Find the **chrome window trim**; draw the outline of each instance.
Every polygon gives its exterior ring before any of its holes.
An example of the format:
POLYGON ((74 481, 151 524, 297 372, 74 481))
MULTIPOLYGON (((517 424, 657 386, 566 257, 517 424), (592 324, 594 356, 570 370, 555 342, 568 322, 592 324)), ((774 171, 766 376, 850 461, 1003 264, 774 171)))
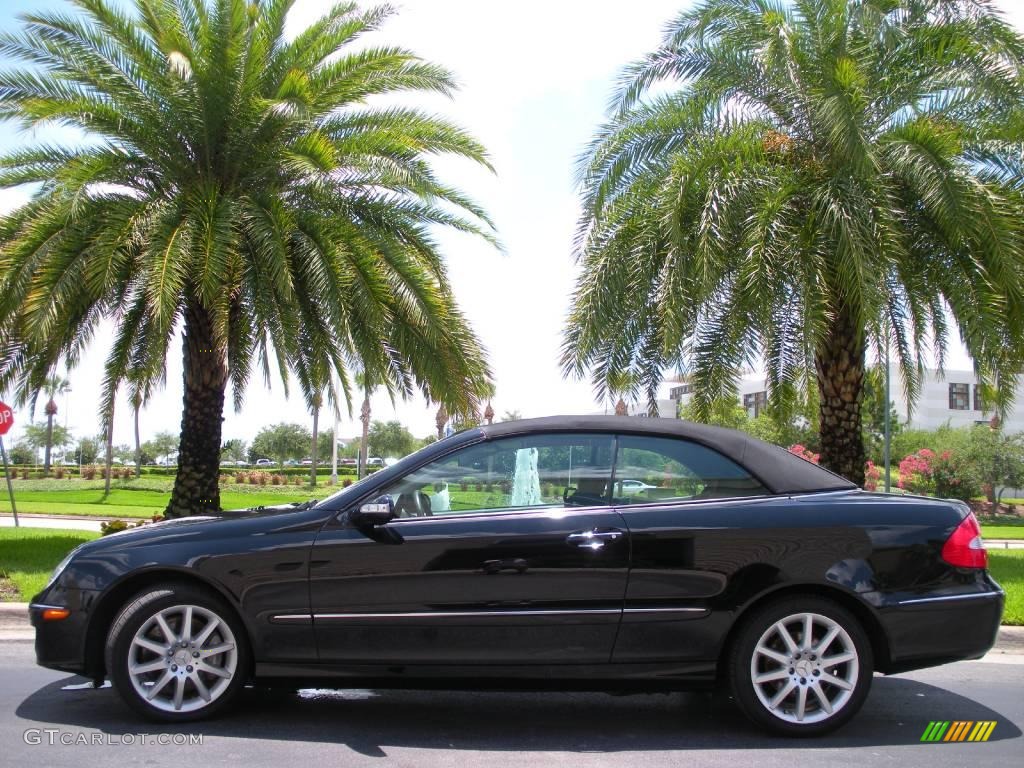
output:
POLYGON ((576 515, 581 513, 614 512, 616 508, 610 505, 582 506, 560 506, 556 504, 509 508, 505 507, 479 510, 468 510, 464 512, 447 512, 439 514, 400 518, 394 518, 385 525, 389 526, 430 521, 468 520, 479 517, 484 517, 491 519, 498 517, 520 517, 530 514, 536 514, 549 515, 556 512, 560 516, 576 515))

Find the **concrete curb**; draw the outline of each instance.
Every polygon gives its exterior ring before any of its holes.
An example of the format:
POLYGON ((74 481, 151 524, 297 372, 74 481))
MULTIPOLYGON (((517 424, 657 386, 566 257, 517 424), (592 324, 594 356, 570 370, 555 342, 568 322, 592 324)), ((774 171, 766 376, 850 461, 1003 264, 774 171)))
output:
POLYGON ((15 603, 0 603, 0 642, 32 642, 34 638, 34 630, 29 623, 28 614, 28 603, 19 602, 15 603))

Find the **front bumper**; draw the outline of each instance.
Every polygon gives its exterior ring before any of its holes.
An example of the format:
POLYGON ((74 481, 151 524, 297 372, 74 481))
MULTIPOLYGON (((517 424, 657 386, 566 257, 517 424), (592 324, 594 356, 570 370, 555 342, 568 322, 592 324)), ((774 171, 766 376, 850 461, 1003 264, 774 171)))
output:
POLYGON ((1005 593, 988 578, 982 588, 966 592, 933 595, 904 597, 893 602, 878 612, 889 641, 889 659, 882 671, 892 673, 933 666, 954 661, 980 658, 986 654, 996 642, 1005 600, 1005 593))
POLYGON ((36 632, 35 643, 36 660, 39 665, 56 670, 86 675, 86 638, 89 615, 88 608, 92 601, 92 595, 83 590, 68 590, 52 589, 35 597, 29 607, 29 619, 36 632), (56 621, 43 619, 42 615, 45 608, 66 608, 70 611, 67 617, 56 621))

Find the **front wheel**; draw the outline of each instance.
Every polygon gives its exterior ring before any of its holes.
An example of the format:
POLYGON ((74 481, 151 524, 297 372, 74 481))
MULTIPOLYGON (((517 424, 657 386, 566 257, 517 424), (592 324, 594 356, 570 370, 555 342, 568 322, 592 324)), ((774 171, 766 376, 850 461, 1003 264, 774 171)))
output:
POLYGON ((137 595, 122 611, 110 630, 106 648, 106 666, 113 686, 128 705, 150 719, 175 722, 204 718, 222 711, 238 694, 245 682, 248 659, 244 633, 233 614, 220 598, 195 587, 182 585, 156 589, 137 595))
POLYGON ((772 602, 752 615, 741 628, 731 653, 729 672, 734 695, 743 712, 758 724, 776 733, 793 736, 813 736, 832 731, 850 720, 861 707, 869 691, 873 673, 873 659, 870 641, 857 619, 842 606, 830 600, 813 596, 793 596, 772 602))

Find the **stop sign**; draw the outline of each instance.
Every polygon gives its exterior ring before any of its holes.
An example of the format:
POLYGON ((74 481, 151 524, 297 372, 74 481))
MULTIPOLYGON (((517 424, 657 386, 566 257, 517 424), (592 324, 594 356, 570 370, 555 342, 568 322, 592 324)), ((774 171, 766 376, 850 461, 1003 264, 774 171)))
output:
POLYGON ((14 420, 12 408, 3 402, 0 402, 0 436, 5 435, 13 425, 14 420))

